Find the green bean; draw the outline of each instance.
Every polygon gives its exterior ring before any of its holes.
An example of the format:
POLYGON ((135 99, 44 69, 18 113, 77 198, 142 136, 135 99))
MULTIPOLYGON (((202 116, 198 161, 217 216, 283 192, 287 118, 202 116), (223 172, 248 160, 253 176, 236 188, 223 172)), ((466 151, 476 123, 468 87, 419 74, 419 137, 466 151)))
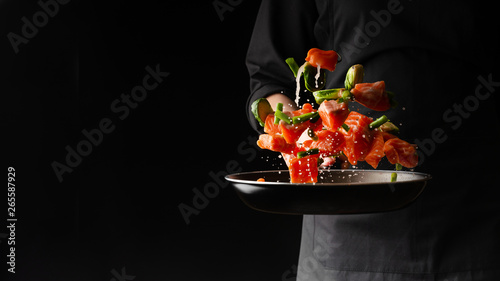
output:
POLYGON ((392 173, 391 174, 391 180, 389 181, 393 182, 396 182, 397 180, 397 174, 398 173, 394 172, 392 173))
POLYGON ((395 166, 396 171, 398 171, 402 170, 402 165, 400 163, 396 163, 395 166))
MULTIPOLYGON (((292 118, 291 118, 287 115, 277 108, 276 112, 275 113, 275 124, 277 124, 276 118, 278 118, 278 120, 282 120, 289 125, 292 123, 292 118)), ((281 107, 282 109, 282 106, 281 107)))
POLYGON ((371 123, 370 122, 369 128, 372 129, 380 127, 382 125, 388 121, 390 121, 389 120, 386 115, 384 115, 382 116, 371 123))
POLYGON ((316 154, 319 154, 319 149, 317 148, 314 148, 310 149, 306 151, 301 151, 297 153, 297 157, 298 159, 308 156, 316 154))
MULTIPOLYGON (((283 109, 283 104, 281 103, 277 103, 276 107, 276 111, 282 111, 283 109)), ((279 124, 279 120, 280 120, 276 114, 275 115, 274 124, 279 124)))
POLYGON ((296 62, 293 57, 289 57, 291 58, 288 58, 284 61, 286 62, 293 73, 296 78, 299 68, 298 64, 296 62))
POLYGON ((309 112, 311 113, 306 113, 298 116, 294 116, 292 119, 293 124, 300 124, 313 119, 320 115, 319 114, 318 112, 309 112))

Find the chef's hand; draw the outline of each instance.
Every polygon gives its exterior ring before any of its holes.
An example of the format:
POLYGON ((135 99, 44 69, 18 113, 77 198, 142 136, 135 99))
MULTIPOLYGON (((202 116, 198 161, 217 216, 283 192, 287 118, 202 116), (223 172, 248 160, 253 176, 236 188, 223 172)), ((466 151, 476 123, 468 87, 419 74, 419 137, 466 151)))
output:
POLYGON ((279 102, 283 104, 283 112, 287 111, 289 112, 294 111, 299 109, 295 103, 295 102, 285 95, 280 93, 276 93, 267 97, 267 99, 271 105, 274 111, 275 110, 276 112, 276 106, 279 102))

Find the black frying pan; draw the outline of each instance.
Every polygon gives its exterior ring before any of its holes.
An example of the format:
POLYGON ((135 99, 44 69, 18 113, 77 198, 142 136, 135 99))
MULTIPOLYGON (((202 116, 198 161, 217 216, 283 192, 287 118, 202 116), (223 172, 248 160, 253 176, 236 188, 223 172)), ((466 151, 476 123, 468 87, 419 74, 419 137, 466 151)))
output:
POLYGON ((353 214, 383 212, 403 208, 417 198, 423 190, 427 181, 431 179, 430 175, 421 173, 397 171, 397 182, 391 182, 391 174, 396 171, 372 170, 320 170, 317 184, 296 184, 290 183, 289 173, 285 170, 275 170, 273 171, 263 171, 239 173, 226 176, 226 180, 230 182, 244 203, 250 207, 260 211, 284 214, 353 214), (266 182, 256 182, 260 178, 264 178, 266 182))

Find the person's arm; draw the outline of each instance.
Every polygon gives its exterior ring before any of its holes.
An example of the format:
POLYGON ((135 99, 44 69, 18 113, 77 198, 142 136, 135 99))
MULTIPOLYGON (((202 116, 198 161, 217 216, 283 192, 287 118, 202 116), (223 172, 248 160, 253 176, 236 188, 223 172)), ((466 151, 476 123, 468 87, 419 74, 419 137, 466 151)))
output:
POLYGON ((250 75, 250 95, 247 102, 247 115, 250 123, 255 130, 262 132, 262 128, 254 118, 250 108, 254 100, 266 97, 274 109, 278 102, 283 103, 285 111, 295 109, 293 100, 295 96, 295 79, 284 59, 292 56, 298 60, 304 59, 308 50, 316 45, 314 37, 314 28, 318 15, 314 1, 292 0, 263 0, 257 18, 247 54, 246 64, 250 75))

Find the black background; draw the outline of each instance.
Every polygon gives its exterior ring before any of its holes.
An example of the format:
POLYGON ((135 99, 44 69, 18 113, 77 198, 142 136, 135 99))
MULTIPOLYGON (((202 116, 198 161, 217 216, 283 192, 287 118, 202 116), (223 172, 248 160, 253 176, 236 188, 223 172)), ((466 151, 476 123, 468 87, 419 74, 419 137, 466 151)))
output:
MULTIPOLYGON (((36 1, 0 0, 0 94, 1 158, 5 182, 8 167, 15 167, 16 201, 16 274, 8 273, 7 257, 9 253, 7 221, 7 189, 1 190, 2 222, 0 226, 0 280, 118 280, 115 274, 126 275, 127 280, 294 280, 299 251, 302 217, 260 213, 245 206, 221 177, 230 170, 248 171, 284 168, 277 155, 255 148, 256 134, 246 120, 246 101, 249 94, 249 79, 244 61, 260 1, 247 0, 167 1, 148 0, 139 2, 70 0, 43 24, 26 43, 20 44, 17 54, 9 40, 9 34, 23 35, 24 17, 30 22, 42 9, 36 1), (111 105, 143 82, 148 66, 170 74, 125 116, 112 111, 111 105), (114 127, 112 132, 103 134, 102 139, 59 181, 52 166, 55 162, 67 165, 67 148, 75 150, 88 138, 81 132, 98 130, 100 122, 109 119, 114 127), (208 186, 220 188, 207 202, 193 201, 196 191, 202 192, 208 186), (206 205, 185 221, 179 209, 180 204, 193 207, 195 203, 206 205), (218 14, 213 3, 230 7, 218 14)), ((474 34, 478 39, 470 45, 487 43, 488 50, 497 50, 497 27, 474 34)), ((498 62, 498 52, 471 54, 491 62, 498 62)), ((443 105, 464 101, 461 96, 443 105)), ((484 19, 495 18, 491 9, 484 19)), ((476 121, 485 121, 477 114, 476 121)))
MULTIPOLYGON (((20 44, 17 55, 7 35, 12 32, 22 36, 23 16, 31 21, 41 7, 34 1, 1 1, 0 6, 0 40, 2 155, 2 169, 12 166, 16 169, 16 274, 7 273, 6 256, 8 252, 7 237, 0 238, 2 276, 15 280, 112 280, 116 271, 136 280, 292 280, 299 250, 301 217, 266 214, 252 210, 243 204, 233 190, 210 176, 212 172, 220 177, 229 170, 227 165, 237 164, 237 170, 247 171, 272 168, 276 156, 256 149, 252 138, 257 136, 246 120, 246 100, 249 93, 245 56, 260 1, 219 1, 230 5, 231 10, 224 11, 221 19, 212 1, 81 1, 73 0, 59 8, 26 44, 20 44), (141 84, 148 65, 154 69, 157 65, 168 77, 121 120, 109 107, 122 94, 130 94, 132 88, 141 84), (51 165, 55 162, 66 164, 67 146, 74 149, 87 138, 81 132, 97 129, 104 118, 109 118, 115 127, 69 172, 59 181, 51 165), (179 210, 179 204, 193 205, 193 187, 201 191, 209 182, 220 186, 218 194, 196 215, 191 215, 187 225, 179 210)), ((9 234, 3 226, 0 233, 9 234)))

